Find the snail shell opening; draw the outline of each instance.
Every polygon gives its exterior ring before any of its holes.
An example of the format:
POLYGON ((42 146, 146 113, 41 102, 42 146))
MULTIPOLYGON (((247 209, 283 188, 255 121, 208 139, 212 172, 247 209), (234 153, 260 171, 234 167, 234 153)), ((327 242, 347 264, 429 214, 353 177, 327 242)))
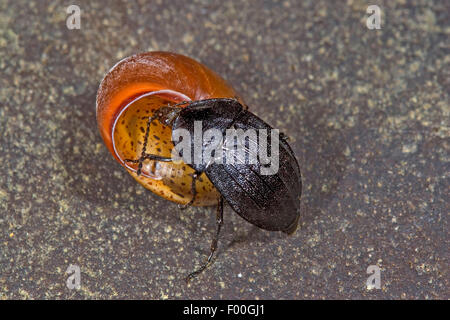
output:
MULTIPOLYGON (((107 147, 116 160, 142 185, 153 192, 169 200, 182 204, 188 203, 192 197, 191 186, 193 169, 186 164, 145 160, 141 176, 136 176, 137 164, 126 162, 125 159, 137 160, 141 154, 148 120, 155 110, 165 105, 186 101, 213 98, 236 98, 242 101, 232 87, 222 78, 203 64, 185 56, 168 52, 145 52, 128 57, 118 62, 104 77, 97 92, 96 107, 97 122, 102 137, 107 147)), ((156 121, 152 121, 148 142, 145 152, 170 158, 173 145, 171 138, 171 129, 156 121)), ((197 196, 194 205, 204 206, 216 204, 219 194, 206 175, 202 174, 196 184, 197 196)))
MULTIPOLYGON (((149 116, 153 116, 154 111, 164 105, 174 104, 181 101, 190 101, 190 98, 180 93, 169 90, 161 90, 143 94, 129 102, 122 108, 114 121, 112 128, 112 143, 115 155, 124 167, 136 173, 138 165, 124 160, 128 159, 138 159, 142 152, 144 139, 149 116)), ((164 157, 171 157, 171 151, 173 147, 170 128, 165 127, 157 121, 152 121, 150 133, 145 152, 149 154, 158 155, 164 157)), ((165 162, 149 161, 145 161, 143 165, 141 174, 145 177, 160 180, 173 165, 165 162)))

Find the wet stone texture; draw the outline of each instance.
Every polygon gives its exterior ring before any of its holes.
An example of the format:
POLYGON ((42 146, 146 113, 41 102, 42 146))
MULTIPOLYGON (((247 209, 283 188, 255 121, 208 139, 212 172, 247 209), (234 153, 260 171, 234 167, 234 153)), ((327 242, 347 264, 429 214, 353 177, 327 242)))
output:
POLYGON ((254 298, 258 299, 391 298, 449 299, 449 174, 450 2, 434 0, 370 1, 382 10, 382 30, 367 29, 367 1, 135 1, 75 1, 81 9, 81 30, 69 30, 66 26, 66 1, 1 0, 0 11, 0 299, 73 298, 88 299, 111 298, 177 299, 182 298, 254 298), (100 79, 122 57, 148 50, 174 51, 193 57, 217 71, 241 93, 252 111, 288 135, 302 169, 303 185, 301 228, 292 236, 260 230, 245 222, 228 207, 225 212, 225 223, 215 264, 187 287, 182 279, 205 259, 215 227, 214 208, 190 208, 184 211, 140 186, 109 154, 96 128, 95 98, 100 79), (66 285, 68 265, 79 265, 81 272, 81 289, 71 291, 66 285), (366 289, 367 269, 372 264, 381 268, 381 289, 366 289))

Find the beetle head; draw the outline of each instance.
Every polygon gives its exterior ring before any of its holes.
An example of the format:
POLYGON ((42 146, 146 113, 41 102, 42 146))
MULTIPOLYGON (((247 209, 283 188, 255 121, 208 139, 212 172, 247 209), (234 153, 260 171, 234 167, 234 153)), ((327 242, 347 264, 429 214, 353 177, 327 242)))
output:
POLYGON ((171 127, 173 123, 177 117, 179 113, 182 108, 178 107, 168 106, 164 106, 160 108, 155 112, 155 117, 163 124, 171 127))

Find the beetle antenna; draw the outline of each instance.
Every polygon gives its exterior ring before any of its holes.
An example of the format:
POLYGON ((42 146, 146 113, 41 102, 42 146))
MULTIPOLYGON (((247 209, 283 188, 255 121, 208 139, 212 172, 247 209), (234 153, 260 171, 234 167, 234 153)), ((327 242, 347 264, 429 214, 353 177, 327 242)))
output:
POLYGON ((218 202, 218 204, 216 214, 216 225, 217 227, 215 235, 211 243, 210 253, 207 259, 207 260, 200 268, 193 272, 188 275, 185 280, 188 284, 191 279, 192 279, 196 277, 208 267, 212 261, 213 256, 217 249, 220 231, 223 224, 223 198, 224 197, 220 196, 218 202))
POLYGON ((175 107, 186 104, 193 102, 194 101, 182 101, 182 102, 172 105, 168 105, 168 107, 175 107))

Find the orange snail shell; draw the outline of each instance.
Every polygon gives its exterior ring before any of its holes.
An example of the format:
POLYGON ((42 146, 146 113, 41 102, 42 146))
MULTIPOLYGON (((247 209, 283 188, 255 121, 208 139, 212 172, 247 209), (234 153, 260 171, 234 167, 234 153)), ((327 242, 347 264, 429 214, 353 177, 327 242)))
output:
MULTIPOLYGON (((192 59, 182 55, 168 52, 147 52, 128 57, 120 61, 106 74, 98 89, 96 103, 97 123, 103 139, 110 152, 121 165, 141 184, 146 188, 168 200, 183 204, 187 203, 192 199, 191 186, 193 169, 184 163, 161 162, 145 160, 141 176, 136 175, 137 165, 124 162, 124 159, 138 159, 141 153, 147 122, 143 117, 149 116, 162 105, 173 104, 183 101, 207 99, 212 98, 236 98, 243 102, 231 86, 217 74, 202 64, 192 59)), ((170 157, 172 146, 170 128, 163 126, 157 120, 152 123, 146 152, 163 156, 170 157)), ((194 205, 205 206, 216 204, 219 194, 206 175, 202 174, 196 184, 197 195, 194 205)))

